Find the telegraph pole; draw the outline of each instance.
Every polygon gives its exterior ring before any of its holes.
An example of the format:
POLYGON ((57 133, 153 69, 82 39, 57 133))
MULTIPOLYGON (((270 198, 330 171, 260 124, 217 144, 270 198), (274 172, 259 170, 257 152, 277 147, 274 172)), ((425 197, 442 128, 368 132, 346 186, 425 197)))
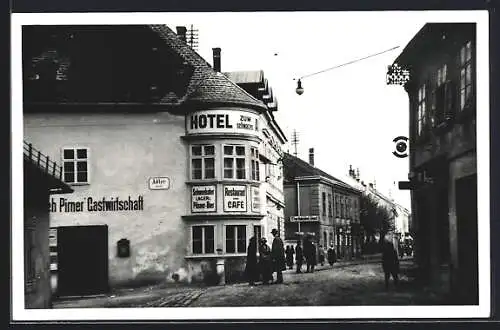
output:
POLYGON ((187 30, 186 37, 186 41, 187 43, 192 49, 197 50, 198 44, 199 34, 199 30, 194 28, 192 24, 191 24, 189 29, 187 30))
POLYGON ((298 134, 296 130, 294 130, 292 136, 291 142, 294 147, 294 156, 297 157, 297 146, 299 142, 298 134))

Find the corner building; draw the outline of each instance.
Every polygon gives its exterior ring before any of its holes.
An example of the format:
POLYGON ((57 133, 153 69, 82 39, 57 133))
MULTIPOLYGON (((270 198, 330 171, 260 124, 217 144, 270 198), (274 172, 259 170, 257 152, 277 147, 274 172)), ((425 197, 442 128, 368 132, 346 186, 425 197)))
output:
MULTIPOLYGON (((278 163, 285 138, 265 103, 253 97, 212 67, 167 26, 28 26, 23 29, 24 55, 24 135, 54 159, 60 159, 63 166, 63 180, 75 190, 71 197, 53 194, 49 203, 51 227, 57 231, 57 293, 67 295, 102 292, 112 287, 169 281, 196 282, 215 284, 240 280, 243 275, 248 239, 254 235, 268 235, 273 225, 269 218, 282 216, 282 208, 271 206, 262 173, 266 162, 278 163)), ((271 194, 278 205, 283 202, 282 189, 271 194)))

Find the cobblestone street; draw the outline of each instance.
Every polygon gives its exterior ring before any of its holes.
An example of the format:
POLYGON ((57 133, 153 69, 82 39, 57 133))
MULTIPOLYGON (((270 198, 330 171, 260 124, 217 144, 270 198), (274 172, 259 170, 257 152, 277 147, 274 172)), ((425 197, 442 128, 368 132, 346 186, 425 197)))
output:
MULTIPOLYGON (((416 288, 404 274, 401 278, 400 285, 396 290, 392 284, 389 290, 385 289, 383 275, 380 263, 372 263, 342 266, 331 269, 327 267, 313 273, 307 273, 297 274, 291 270, 284 273, 284 284, 267 286, 259 285, 252 287, 247 284, 239 284, 230 286, 210 288, 191 305, 196 307, 209 306, 338 306, 361 305, 411 305, 446 304, 444 294, 424 288, 416 288)), ((404 261, 402 267, 408 266, 410 262, 404 261)))
POLYGON ((249 286, 245 283, 212 287, 153 287, 137 289, 123 290, 113 295, 91 298, 62 300, 54 302, 54 308, 117 307, 183 307, 190 306, 194 307, 237 306, 338 306, 361 305, 409 305, 446 304, 444 293, 426 288, 416 287, 405 274, 405 270, 412 264, 410 260, 401 261, 402 275, 400 281, 400 285, 397 289, 391 284, 390 290, 385 290, 382 270, 379 262, 374 261, 350 264, 337 264, 332 268, 325 265, 313 273, 305 273, 297 274, 291 270, 284 271, 284 284, 262 285, 249 286))

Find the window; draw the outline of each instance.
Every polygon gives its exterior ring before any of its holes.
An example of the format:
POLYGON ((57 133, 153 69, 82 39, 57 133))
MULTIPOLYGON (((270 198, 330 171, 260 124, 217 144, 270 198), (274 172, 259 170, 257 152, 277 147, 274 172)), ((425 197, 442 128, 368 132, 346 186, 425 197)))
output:
POLYGON ((214 235, 214 226, 192 226, 192 254, 205 254, 214 253, 214 242, 215 244, 214 235))
POLYGON ((226 145, 222 148, 224 148, 224 179, 232 179, 234 178, 239 179, 246 179, 245 158, 245 146, 226 145))
POLYGON ((418 99, 417 120, 417 135, 419 136, 422 134, 424 126, 426 125, 426 85, 424 84, 419 88, 418 93, 418 99))
POLYGON ((215 147, 212 145, 192 145, 191 148, 191 156, 192 178, 193 180, 206 179, 211 179, 215 178, 215 147))
POLYGON ((252 147, 251 150, 251 174, 252 178, 251 179, 256 181, 260 181, 259 164, 259 153, 257 148, 252 147))
POLYGON ((432 127, 434 127, 440 123, 445 119, 444 115, 446 110, 446 93, 447 71, 447 65, 445 64, 437 70, 436 77, 435 88, 432 92, 431 99, 431 114, 429 120, 432 127))
POLYGON ((328 214, 331 218, 332 214, 332 197, 330 193, 328 195, 328 214))
POLYGON ((340 217, 340 212, 341 212, 340 208, 340 204, 339 197, 338 195, 335 195, 335 205, 336 217, 340 217))
POLYGON ((238 226, 231 225, 227 225, 226 228, 226 253, 246 253, 246 225, 236 225, 238 226))
POLYGON ((63 148, 63 163, 64 181, 67 183, 88 183, 88 148, 63 148))
POLYGON ((322 192, 322 213, 324 217, 326 214, 326 193, 324 192, 322 192))
POLYGON ((459 92, 460 98, 459 97, 460 110, 463 110, 468 103, 472 100, 472 44, 469 40, 461 49, 459 55, 460 82, 460 88, 459 92))
POLYGON ((261 236, 262 238, 262 227, 259 225, 254 225, 254 236, 256 239, 258 244, 258 241, 259 243, 261 236))

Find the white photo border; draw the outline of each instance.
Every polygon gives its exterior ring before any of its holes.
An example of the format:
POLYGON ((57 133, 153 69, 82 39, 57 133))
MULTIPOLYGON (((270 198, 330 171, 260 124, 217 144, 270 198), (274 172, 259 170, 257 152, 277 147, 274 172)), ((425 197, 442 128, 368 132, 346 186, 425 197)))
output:
POLYGON ((11 227, 12 243, 11 255, 12 287, 12 317, 14 321, 69 321, 73 320, 86 321, 109 320, 182 320, 220 320, 298 319, 318 320, 325 319, 384 319, 485 318, 491 315, 490 226, 490 166, 489 151, 490 141, 489 110, 489 15, 487 10, 476 10, 472 11, 415 11, 345 12, 278 12, 268 13, 260 12, 259 15, 318 15, 323 18, 329 15, 351 15, 358 19, 364 15, 425 15, 426 22, 466 22, 477 23, 477 148, 478 202, 478 239, 479 289, 479 306, 390 306, 272 307, 146 308, 128 308, 50 309, 24 309, 24 263, 18 261, 23 260, 23 160, 22 156, 23 140, 22 51, 22 25, 57 25, 164 24, 173 16, 186 16, 188 21, 202 16, 227 15, 251 15, 255 13, 43 13, 15 13, 11 15, 11 58, 12 106, 11 110, 12 164, 12 223, 11 227))

